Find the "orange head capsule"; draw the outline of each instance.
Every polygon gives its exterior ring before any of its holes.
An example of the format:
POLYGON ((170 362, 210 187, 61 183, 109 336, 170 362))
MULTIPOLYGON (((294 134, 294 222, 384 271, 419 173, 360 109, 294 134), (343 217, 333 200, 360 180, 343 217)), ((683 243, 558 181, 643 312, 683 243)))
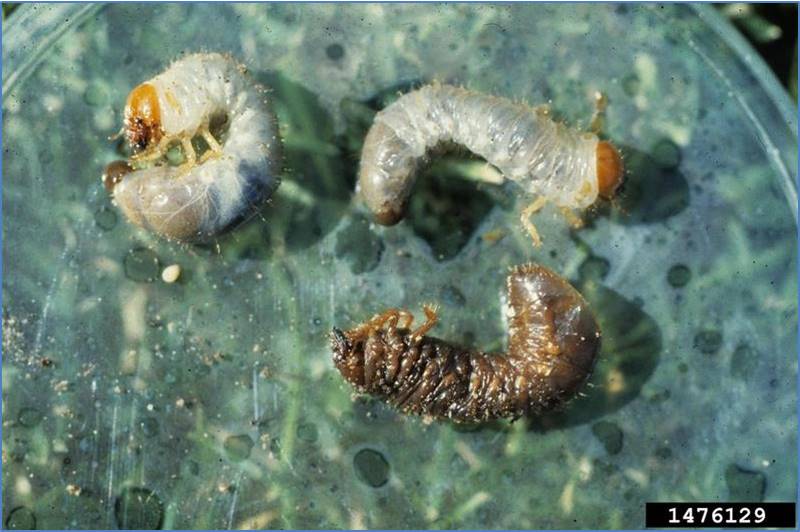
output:
POLYGON ((161 114, 155 87, 147 83, 142 83, 135 88, 129 93, 124 112, 124 123, 126 136, 132 147, 136 150, 143 150, 153 143, 158 142, 163 134, 161 123, 161 114))
POLYGON ((596 156, 597 172, 599 195, 605 199, 611 199, 623 180, 624 168, 622 160, 618 150, 609 141, 600 141, 597 146, 596 151, 596 156))

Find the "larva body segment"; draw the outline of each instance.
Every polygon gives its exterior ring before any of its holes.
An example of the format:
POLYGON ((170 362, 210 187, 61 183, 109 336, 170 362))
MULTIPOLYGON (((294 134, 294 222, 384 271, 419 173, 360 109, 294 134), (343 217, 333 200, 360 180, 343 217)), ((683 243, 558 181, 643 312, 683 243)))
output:
POLYGON ((542 197, 560 207, 583 209, 595 202, 599 195, 612 195, 622 178, 622 165, 617 150, 609 143, 599 141, 596 135, 570 129, 551 120, 543 107, 533 108, 504 98, 483 94, 452 86, 435 84, 407 93, 378 113, 363 145, 358 184, 358 191, 378 222, 388 225, 396 223, 403 217, 406 204, 416 177, 416 170, 424 162, 428 151, 441 144, 452 143, 462 145, 499 169, 506 178, 517 182, 530 194, 542 197), (600 151, 606 154, 609 150, 613 151, 611 163, 600 169, 598 161, 600 151))
POLYGON ((563 403, 576 394, 591 373, 600 347, 600 330, 584 298, 565 280, 542 266, 531 264, 515 268, 507 278, 509 335, 507 353, 486 353, 470 350, 424 334, 436 321, 435 311, 425 308, 429 320, 415 332, 410 330, 410 313, 403 311, 391 310, 345 332, 334 328, 331 338, 334 364, 346 380, 361 392, 374 395, 392 404, 403 412, 459 422, 476 422, 502 418, 516 418, 549 410, 563 403))
POLYGON ((183 240, 202 240, 220 233, 253 212, 279 185, 281 147, 276 121, 263 91, 231 57, 218 54, 193 54, 175 62, 164 72, 136 87, 129 96, 125 111, 125 134, 138 153, 131 158, 131 166, 137 166, 146 161, 158 161, 155 165, 131 171, 113 187, 114 199, 131 222, 167 237, 183 240), (178 143, 182 146, 187 161, 180 167, 169 166, 161 160, 170 146, 178 143), (197 159, 194 149, 199 137, 209 148, 197 159))

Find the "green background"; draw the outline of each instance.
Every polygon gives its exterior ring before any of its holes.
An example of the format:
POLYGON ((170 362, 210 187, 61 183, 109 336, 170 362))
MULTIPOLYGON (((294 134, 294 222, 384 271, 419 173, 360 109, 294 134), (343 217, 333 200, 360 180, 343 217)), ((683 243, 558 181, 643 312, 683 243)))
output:
POLYGON ((645 500, 794 500, 796 493, 796 112, 767 69, 710 9, 680 5, 377 5, 119 4, 111 6, 23 5, 4 26, 3 293, 3 520, 7 528, 154 527, 641 528, 645 500), (436 336, 488 350, 503 349, 502 288, 508 267, 534 259, 572 279, 593 307, 604 333, 603 352, 585 395, 562 411, 531 420, 462 427, 404 417, 370 398, 354 398, 331 364, 326 338, 331 326, 347 327, 391 305, 418 311, 429 300, 442 305, 436 336), (284 182, 258 218, 207 246, 190 246, 163 241, 126 223, 99 184, 100 169, 125 151, 107 140, 121 125, 121 110, 129 88, 159 72, 182 51, 230 51, 270 88, 286 149, 284 182), (352 193, 360 145, 375 112, 402 92, 434 79, 534 103, 550 102, 556 118, 586 128, 598 89, 609 97, 605 134, 624 150, 629 179, 617 205, 591 211, 585 228, 576 232, 550 207, 535 218, 545 244, 534 250, 517 218, 528 199, 512 184, 486 183, 487 165, 462 153, 441 158, 420 177, 407 221, 393 228, 374 227, 352 193), (179 283, 161 282, 160 269, 175 262, 184 269, 179 283))

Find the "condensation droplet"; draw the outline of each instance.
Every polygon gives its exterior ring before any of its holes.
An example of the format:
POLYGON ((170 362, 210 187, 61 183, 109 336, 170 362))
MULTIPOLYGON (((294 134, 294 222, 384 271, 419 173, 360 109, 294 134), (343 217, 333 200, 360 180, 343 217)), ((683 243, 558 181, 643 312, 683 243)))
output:
POLYGON ((390 465, 382 453, 372 449, 362 449, 355 454, 353 462, 356 474, 361 481, 374 488, 380 487, 387 483, 389 476, 390 465))

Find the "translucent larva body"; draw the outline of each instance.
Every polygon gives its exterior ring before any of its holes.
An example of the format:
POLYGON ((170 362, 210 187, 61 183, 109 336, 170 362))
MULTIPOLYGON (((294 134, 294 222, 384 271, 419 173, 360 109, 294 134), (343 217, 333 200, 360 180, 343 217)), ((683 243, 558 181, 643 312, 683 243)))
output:
POLYGON ((542 266, 531 264, 515 268, 507 278, 508 301, 507 314, 509 326, 507 354, 489 354, 464 348, 424 334, 436 323, 435 311, 426 307, 427 322, 416 331, 409 330, 411 315, 407 311, 391 310, 345 332, 334 328, 331 338, 334 364, 345 379, 363 393, 372 394, 392 404, 403 412, 459 422, 477 422, 500 418, 516 418, 552 409, 575 395, 591 373, 600 347, 600 330, 583 297, 565 280, 542 266), (406 321, 403 327, 398 326, 401 319, 406 321))
POLYGON ((113 186, 114 199, 130 221, 166 237, 188 241, 205 239, 218 234, 249 215, 278 187, 281 148, 276 121, 266 98, 264 89, 254 82, 231 57, 213 53, 189 55, 175 62, 164 72, 134 88, 126 100, 124 133, 136 152, 129 162, 136 169, 122 176, 113 186), (186 161, 182 166, 168 166, 163 159, 168 149, 177 143, 182 147, 186 161), (194 155, 199 138, 209 147, 201 157, 194 155), (155 165, 140 167, 145 163, 154 161, 155 165))
POLYGON ((447 85, 433 84, 408 93, 378 113, 363 145, 358 182, 358 191, 378 222, 389 226, 402 219, 407 201, 414 183, 418 167, 425 162, 427 153, 439 144, 455 143, 465 147, 499 169, 506 178, 517 182, 528 193, 563 208, 583 209, 594 203, 599 196, 611 197, 622 179, 622 163, 617 150, 608 142, 600 141, 596 135, 571 129, 553 121, 544 107, 535 108, 506 99, 447 85))

